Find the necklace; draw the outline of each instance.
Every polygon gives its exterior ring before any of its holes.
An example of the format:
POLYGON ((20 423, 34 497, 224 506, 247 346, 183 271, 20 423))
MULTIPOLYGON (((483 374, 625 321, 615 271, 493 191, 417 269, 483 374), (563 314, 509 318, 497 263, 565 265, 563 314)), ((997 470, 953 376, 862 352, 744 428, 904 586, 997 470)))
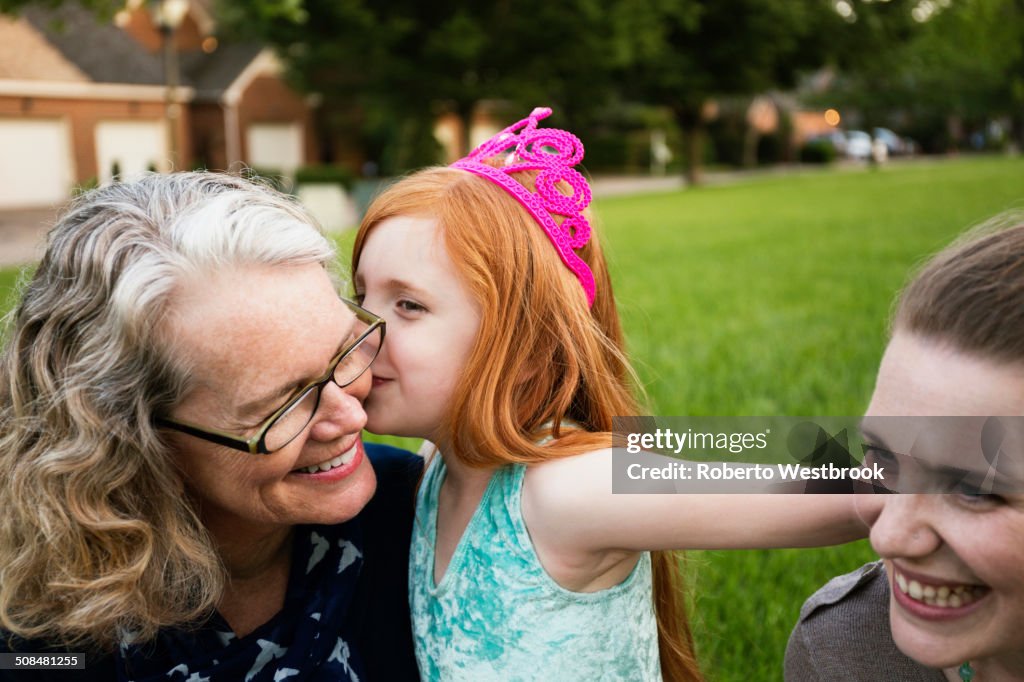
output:
POLYGON ((970 682, 973 680, 975 673, 969 662, 965 662, 958 668, 958 672, 960 679, 964 682, 970 682))

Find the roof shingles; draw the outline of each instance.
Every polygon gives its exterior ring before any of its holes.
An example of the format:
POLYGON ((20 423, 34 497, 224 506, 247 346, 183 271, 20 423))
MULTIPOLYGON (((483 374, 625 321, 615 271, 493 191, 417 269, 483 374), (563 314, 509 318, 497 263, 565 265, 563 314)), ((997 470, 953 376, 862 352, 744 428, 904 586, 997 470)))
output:
POLYGON ((24 20, 0 16, 0 78, 5 79, 85 82, 89 80, 87 76, 49 43, 34 27, 24 20))
MULTIPOLYGON (((165 83, 163 63, 159 54, 151 54, 127 33, 115 25, 104 22, 75 2, 66 2, 56 10, 48 10, 36 7, 26 8, 23 13, 24 20, 48 41, 52 54, 51 62, 63 61, 66 66, 63 72, 56 70, 49 73, 65 75, 77 72, 80 80, 90 80, 94 82, 143 85, 161 85, 165 83)), ((263 49, 257 44, 222 44, 212 54, 189 52, 180 54, 181 85, 194 87, 199 99, 216 99, 235 81, 263 49)), ((4 77, 4 51, 0 51, 0 77, 4 77)), ((0 36, 4 35, 4 24, 0 23, 0 36)), ((59 80, 50 76, 46 80, 59 80)))
POLYGON ((33 7, 25 9, 24 17, 38 30, 63 54, 66 59, 74 64, 94 82, 148 85, 164 84, 164 75, 160 57, 150 54, 130 36, 115 25, 103 22, 76 3, 66 3, 57 10, 49 10, 33 7))

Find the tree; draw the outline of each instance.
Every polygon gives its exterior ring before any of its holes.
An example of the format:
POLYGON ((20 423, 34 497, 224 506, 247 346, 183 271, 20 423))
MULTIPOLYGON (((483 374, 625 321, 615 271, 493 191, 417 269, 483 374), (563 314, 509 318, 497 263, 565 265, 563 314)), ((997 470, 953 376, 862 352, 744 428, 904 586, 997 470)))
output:
MULTIPOLYGON (((691 181, 699 179, 706 104, 722 96, 747 96, 792 84, 800 70, 828 63, 853 64, 877 57, 906 40, 914 28, 909 7, 920 0, 630 0, 497 0, 488 3, 475 0, 389 0, 217 0, 217 12, 228 35, 272 43, 284 58, 296 87, 323 96, 322 122, 338 135, 357 130, 366 157, 378 162, 384 172, 396 172, 438 160, 433 127, 439 112, 454 111, 466 124, 478 101, 499 100, 514 103, 518 113, 544 103, 557 109, 557 123, 583 131, 609 113, 611 103, 640 102, 668 108, 684 135, 687 174, 691 181)), ((109 8, 116 0, 83 0, 92 9, 109 8)), ((0 7, 17 8, 30 0, 0 0, 0 7)), ((53 6, 61 0, 43 0, 53 6)))
POLYGON ((837 3, 820 0, 687 0, 629 0, 618 5, 623 29, 645 38, 641 41, 619 42, 632 52, 622 57, 624 80, 632 97, 669 106, 684 134, 686 173, 690 183, 699 183, 708 103, 717 97, 755 94, 793 84, 801 71, 831 63, 854 62, 861 55, 905 39, 909 13, 906 0, 861 4, 860 16, 853 22, 836 11, 837 3))
MULTIPOLYGON (((63 4, 63 0, 0 0, 0 14, 16 14, 21 9, 31 5, 49 8, 55 8, 63 4)), ((124 2, 117 0, 78 0, 81 5, 100 16, 111 17, 119 10, 124 8, 124 2)))
MULTIPOLYGON (((271 42, 287 57, 297 86, 323 94, 326 110, 341 112, 334 129, 363 129, 370 155, 381 160, 385 171, 396 172, 432 161, 433 123, 439 113, 452 110, 467 124, 478 101, 501 100, 516 103, 520 112, 544 103, 555 107, 562 122, 584 115, 613 92, 610 79, 612 59, 604 39, 610 32, 607 15, 600 0, 523 0, 480 3, 467 0, 439 0, 427 4, 418 0, 393 0, 385 4, 368 0, 307 0, 303 5, 287 0, 221 0, 220 11, 238 33, 271 42)), ((469 125, 462 146, 467 147, 469 125)))
POLYGON ((957 143, 950 136, 949 121, 961 121, 978 126, 998 117, 1011 118, 1017 143, 1024 146, 1024 0, 987 0, 983 2, 959 0, 917 6, 913 15, 917 25, 911 39, 876 55, 874 59, 850 65, 837 90, 831 96, 863 112, 867 120, 883 121, 893 112, 899 112, 907 125, 925 139, 926 145, 938 151, 957 143))

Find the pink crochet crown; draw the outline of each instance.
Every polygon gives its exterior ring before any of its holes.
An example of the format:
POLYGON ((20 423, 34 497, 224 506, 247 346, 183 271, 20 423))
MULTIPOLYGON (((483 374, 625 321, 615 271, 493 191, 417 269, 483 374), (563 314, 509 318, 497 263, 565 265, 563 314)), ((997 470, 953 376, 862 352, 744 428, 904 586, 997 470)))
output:
POLYGON ((488 179, 500 186, 528 210, 555 246, 563 262, 578 278, 587 296, 588 306, 592 305, 595 294, 595 280, 591 270, 575 251, 588 243, 592 228, 582 211, 591 203, 592 194, 585 177, 573 168, 582 160, 585 151, 581 142, 574 134, 558 129, 537 129, 538 122, 553 113, 549 107, 535 108, 528 117, 508 127, 476 148, 466 157, 451 165, 488 179), (509 174, 525 170, 541 171, 535 181, 536 192, 532 192, 509 174), (508 155, 502 167, 496 167, 482 162, 500 155, 508 155), (574 191, 568 197, 555 187, 560 180, 566 182, 574 191), (556 223, 553 214, 565 217, 560 225, 556 223))

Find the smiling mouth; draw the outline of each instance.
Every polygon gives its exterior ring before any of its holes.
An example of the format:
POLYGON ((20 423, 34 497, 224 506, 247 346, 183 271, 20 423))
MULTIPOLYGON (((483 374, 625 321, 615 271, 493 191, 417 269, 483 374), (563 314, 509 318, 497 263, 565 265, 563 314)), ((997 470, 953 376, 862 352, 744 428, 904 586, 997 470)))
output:
POLYGON ((894 576, 893 584, 901 593, 915 602, 938 608, 957 609, 969 605, 989 593, 989 587, 960 583, 949 583, 927 582, 908 577, 897 568, 893 566, 894 576))
POLYGON ((354 459, 358 450, 358 441, 356 441, 350 449, 331 459, 316 465, 313 465, 293 470, 293 473, 299 473, 314 474, 331 470, 351 463, 354 459))

